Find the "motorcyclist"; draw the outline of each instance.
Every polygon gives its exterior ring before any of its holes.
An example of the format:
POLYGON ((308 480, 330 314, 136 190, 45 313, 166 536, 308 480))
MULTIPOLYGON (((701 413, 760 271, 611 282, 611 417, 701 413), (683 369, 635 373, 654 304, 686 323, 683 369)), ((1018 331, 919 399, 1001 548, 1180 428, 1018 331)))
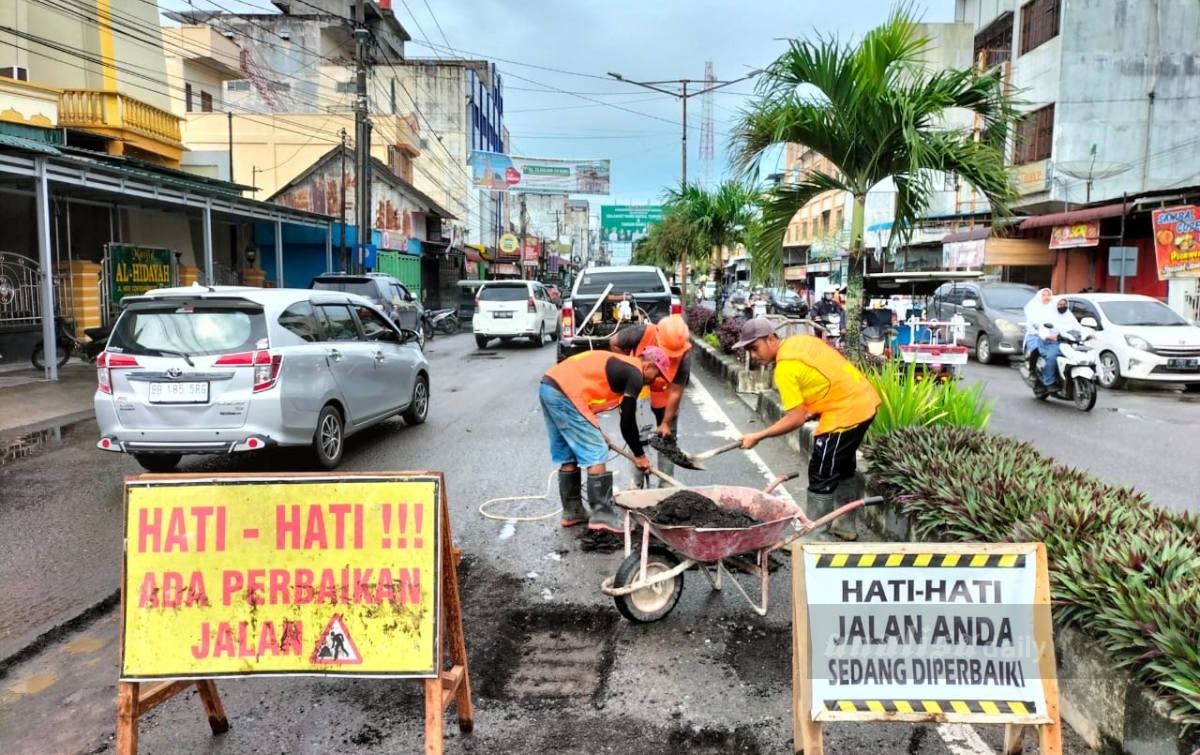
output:
POLYGON ((1038 394, 1043 395, 1051 390, 1056 382, 1058 376, 1057 359, 1060 353, 1059 334, 1081 329, 1080 323, 1070 311, 1067 299, 1059 297, 1053 309, 1042 310, 1043 321, 1038 322, 1038 352, 1045 359, 1038 394))
POLYGON ((822 296, 812 308, 812 319, 819 321, 833 321, 839 323, 839 328, 844 320, 844 311, 842 306, 835 298, 835 294, 834 290, 830 288, 825 290, 822 296))

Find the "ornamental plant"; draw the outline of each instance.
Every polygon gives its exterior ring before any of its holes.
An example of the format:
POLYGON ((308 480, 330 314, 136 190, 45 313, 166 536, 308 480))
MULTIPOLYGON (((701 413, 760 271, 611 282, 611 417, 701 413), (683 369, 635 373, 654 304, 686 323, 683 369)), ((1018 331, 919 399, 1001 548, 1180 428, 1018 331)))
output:
POLYGON ((1200 520, 1194 514, 1182 514, 1155 507, 1145 495, 1127 487, 1108 486, 1088 473, 1060 465, 1028 444, 970 427, 914 425, 882 433, 863 448, 872 482, 911 523, 919 537, 938 541, 1045 542, 1056 626, 1075 626, 1096 641, 1111 656, 1114 666, 1125 669, 1163 698, 1173 717, 1194 733, 1200 721, 1200 520))
POLYGON ((692 304, 685 309, 684 315, 691 334, 701 338, 713 331, 716 325, 716 313, 712 310, 699 304, 692 304))
POLYGON ((918 380, 915 365, 889 360, 864 373, 880 395, 881 403, 867 436, 867 442, 900 428, 912 426, 945 425, 983 429, 988 424, 995 401, 986 401, 981 382, 966 386, 959 381, 940 383, 935 380, 918 380))

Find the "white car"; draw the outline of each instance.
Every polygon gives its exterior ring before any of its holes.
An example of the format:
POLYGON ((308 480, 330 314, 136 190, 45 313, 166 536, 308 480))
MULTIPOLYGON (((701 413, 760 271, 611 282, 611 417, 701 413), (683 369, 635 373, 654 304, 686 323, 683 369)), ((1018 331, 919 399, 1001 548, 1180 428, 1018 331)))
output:
POLYGON ((506 342, 514 338, 528 338, 535 347, 543 347, 546 335, 556 342, 560 338, 559 310, 545 286, 539 282, 526 280, 485 281, 476 294, 473 326, 477 347, 483 350, 492 339, 498 338, 506 342))
POLYGON ((1139 294, 1068 294, 1071 310, 1077 319, 1092 318, 1096 323, 1095 334, 1099 365, 1099 381, 1105 388, 1119 388, 1129 380, 1175 383, 1184 383, 1188 392, 1200 391, 1200 330, 1157 299, 1139 294))

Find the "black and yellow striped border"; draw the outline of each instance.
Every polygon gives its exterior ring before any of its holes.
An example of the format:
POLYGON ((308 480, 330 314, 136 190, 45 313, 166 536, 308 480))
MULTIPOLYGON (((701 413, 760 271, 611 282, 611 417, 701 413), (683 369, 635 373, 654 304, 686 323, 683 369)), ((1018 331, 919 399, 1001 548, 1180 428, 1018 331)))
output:
POLYGON ((993 554, 917 553, 896 554, 876 553, 826 553, 817 555, 816 568, 884 568, 891 567, 948 568, 952 567, 971 568, 1024 568, 1026 561, 1026 554, 993 554))
POLYGON ((823 711, 846 713, 885 713, 892 712, 910 714, 953 714, 1028 715, 1036 714, 1036 703, 1028 701, 984 700, 823 700, 823 711))

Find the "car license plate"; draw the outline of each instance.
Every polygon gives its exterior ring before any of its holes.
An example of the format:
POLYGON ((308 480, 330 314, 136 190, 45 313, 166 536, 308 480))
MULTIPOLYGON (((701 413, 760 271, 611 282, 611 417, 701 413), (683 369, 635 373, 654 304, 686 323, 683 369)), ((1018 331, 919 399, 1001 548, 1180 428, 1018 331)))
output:
POLYGON ((149 389, 149 403, 171 403, 192 404, 207 403, 209 399, 209 384, 205 382, 152 382, 149 389))
POLYGON ((512 319, 512 312, 506 311, 493 312, 494 318, 499 319, 512 319))
POLYGON ((1200 359, 1191 359, 1175 358, 1167 360, 1167 368, 1177 370, 1195 370, 1200 368, 1200 359))

